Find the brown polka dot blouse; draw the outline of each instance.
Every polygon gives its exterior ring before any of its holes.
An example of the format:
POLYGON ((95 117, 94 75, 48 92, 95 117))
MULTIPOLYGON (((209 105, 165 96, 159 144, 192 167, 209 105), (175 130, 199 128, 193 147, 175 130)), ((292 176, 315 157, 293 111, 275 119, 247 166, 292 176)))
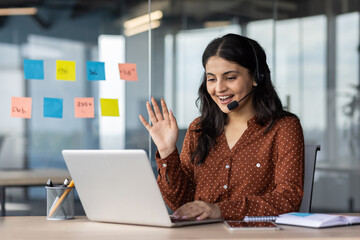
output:
POLYGON ((248 127, 233 148, 229 148, 224 131, 216 140, 216 144, 210 151, 204 163, 200 165, 191 162, 191 154, 196 147, 199 134, 194 131, 199 118, 195 119, 190 125, 185 137, 182 151, 180 157, 177 150, 164 159, 160 159, 157 152, 156 159, 158 167, 158 183, 164 199, 170 208, 174 210, 188 202, 198 200, 209 202, 218 205, 224 219, 241 219, 246 216, 257 216, 276 215, 293 211, 298 211, 303 194, 303 187, 304 139, 301 125, 298 119, 294 117, 285 117, 276 121, 272 128, 264 134, 266 126, 257 125, 254 117, 248 121, 248 127))

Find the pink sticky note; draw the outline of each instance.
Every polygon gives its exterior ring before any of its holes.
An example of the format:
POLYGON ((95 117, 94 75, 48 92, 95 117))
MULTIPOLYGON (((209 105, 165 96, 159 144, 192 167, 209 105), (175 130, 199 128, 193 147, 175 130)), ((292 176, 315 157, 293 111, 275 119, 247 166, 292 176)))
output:
POLYGON ((32 98, 30 97, 12 97, 11 100, 11 117, 25 118, 29 119, 31 118, 32 102, 32 98))
POLYGON ((125 63, 123 64, 118 64, 119 68, 120 75, 120 79, 130 81, 138 81, 137 73, 136 68, 136 64, 129 63, 125 63))
POLYGON ((90 98, 92 97, 88 98, 74 98, 74 100, 75 118, 94 118, 94 98, 90 98))

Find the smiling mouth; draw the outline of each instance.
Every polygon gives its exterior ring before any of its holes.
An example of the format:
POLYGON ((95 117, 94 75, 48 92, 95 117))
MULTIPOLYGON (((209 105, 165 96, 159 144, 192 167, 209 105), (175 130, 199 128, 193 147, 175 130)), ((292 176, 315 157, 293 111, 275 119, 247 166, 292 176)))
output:
POLYGON ((234 95, 224 95, 222 96, 217 96, 221 103, 223 104, 227 104, 233 100, 234 95))

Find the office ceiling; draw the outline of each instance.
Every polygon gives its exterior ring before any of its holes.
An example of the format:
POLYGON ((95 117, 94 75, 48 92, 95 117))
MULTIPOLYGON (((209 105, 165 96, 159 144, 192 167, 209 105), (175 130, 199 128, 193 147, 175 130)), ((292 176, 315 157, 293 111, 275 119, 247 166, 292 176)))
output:
MULTIPOLYGON (((275 1, 271 0, 152 0, 151 5, 152 10, 162 10, 164 14, 164 18, 169 24, 185 20, 189 23, 201 24, 206 21, 218 21, 235 19, 239 22, 274 18, 274 4, 277 5, 277 18, 282 19, 325 14, 327 7, 331 3, 336 12, 334 13, 343 13, 356 10, 360 12, 360 0, 279 0, 275 1)), ((109 17, 117 21, 124 21, 130 18, 144 14, 148 12, 148 0, 0 0, 0 8, 19 7, 38 7, 40 16, 51 10, 64 11, 70 12, 69 16, 72 18, 78 18, 98 12, 106 13, 103 16, 109 17)), ((5 20, 7 17, 0 17, 0 22, 5 20)))

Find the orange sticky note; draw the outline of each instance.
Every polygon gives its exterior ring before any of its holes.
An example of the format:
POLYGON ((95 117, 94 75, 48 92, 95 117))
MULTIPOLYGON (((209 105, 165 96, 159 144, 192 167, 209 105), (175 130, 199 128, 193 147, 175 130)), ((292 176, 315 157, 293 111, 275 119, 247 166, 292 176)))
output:
POLYGON ((76 80, 76 62, 74 61, 69 61, 57 60, 56 63, 56 78, 57 80, 74 81, 76 80))
POLYGON ((118 64, 119 68, 120 75, 120 79, 130 81, 138 81, 137 73, 136 68, 136 64, 130 63, 125 63, 123 64, 118 64))
POLYGON ((101 115, 104 116, 119 116, 118 99, 108 99, 100 98, 101 111, 101 115))
POLYGON ((31 118, 32 102, 32 98, 30 97, 12 97, 11 102, 11 117, 25 118, 29 119, 31 118))
POLYGON ((75 118, 94 118, 94 98, 88 97, 90 98, 74 98, 74 104, 75 114, 75 118))

